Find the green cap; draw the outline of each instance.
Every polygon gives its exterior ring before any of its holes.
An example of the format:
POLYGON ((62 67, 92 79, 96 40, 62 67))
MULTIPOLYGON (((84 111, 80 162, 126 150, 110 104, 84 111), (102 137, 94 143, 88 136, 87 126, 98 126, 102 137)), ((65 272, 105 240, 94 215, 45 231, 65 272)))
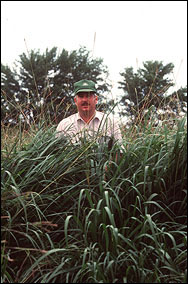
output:
POLYGON ((84 79, 79 81, 75 83, 74 84, 74 91, 75 95, 80 92, 95 92, 95 93, 97 92, 95 87, 95 83, 93 81, 84 79))

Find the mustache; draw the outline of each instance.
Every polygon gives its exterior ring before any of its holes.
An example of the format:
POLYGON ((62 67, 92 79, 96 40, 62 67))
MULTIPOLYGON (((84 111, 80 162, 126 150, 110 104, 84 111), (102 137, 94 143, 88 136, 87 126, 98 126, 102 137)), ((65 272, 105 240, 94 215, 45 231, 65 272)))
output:
POLYGON ((82 103, 82 106, 89 106, 89 104, 87 103, 82 103))

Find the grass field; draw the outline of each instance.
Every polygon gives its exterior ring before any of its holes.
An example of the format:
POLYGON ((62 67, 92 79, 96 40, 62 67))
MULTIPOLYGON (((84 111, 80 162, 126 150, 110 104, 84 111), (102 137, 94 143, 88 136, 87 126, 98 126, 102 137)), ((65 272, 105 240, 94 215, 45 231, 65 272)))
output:
POLYGON ((187 218, 187 130, 185 126, 185 118, 176 121, 174 128, 170 129, 167 123, 160 127, 155 127, 148 123, 147 127, 133 127, 124 132, 122 145, 115 144, 109 153, 107 146, 85 141, 81 144, 71 144, 65 139, 56 139, 54 134, 55 130, 54 126, 47 128, 42 126, 25 131, 16 128, 2 127, 2 155, 1 186, 2 190, 1 243, 2 250, 1 259, 1 283, 159 283, 187 283, 187 218), (112 158, 120 151, 120 147, 123 154, 116 160, 112 158))

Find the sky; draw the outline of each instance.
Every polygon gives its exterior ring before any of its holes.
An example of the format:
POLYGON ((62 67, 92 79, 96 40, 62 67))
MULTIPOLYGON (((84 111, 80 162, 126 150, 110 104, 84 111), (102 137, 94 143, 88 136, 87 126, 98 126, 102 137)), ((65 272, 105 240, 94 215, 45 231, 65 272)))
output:
POLYGON ((161 61, 165 64, 172 63, 176 66, 171 77, 175 85, 174 89, 187 86, 187 1, 1 1, 1 63, 6 64, 11 68, 14 62, 19 59, 19 55, 33 49, 44 52, 46 48, 50 49, 56 46, 59 52, 64 48, 69 51, 78 50, 81 46, 85 46, 95 58, 102 58, 104 65, 107 65, 110 73, 109 78, 114 87, 112 92, 118 92, 118 86, 117 82, 123 78, 118 74, 128 67, 133 67, 135 72, 142 67, 142 63, 148 60, 156 60, 161 61))

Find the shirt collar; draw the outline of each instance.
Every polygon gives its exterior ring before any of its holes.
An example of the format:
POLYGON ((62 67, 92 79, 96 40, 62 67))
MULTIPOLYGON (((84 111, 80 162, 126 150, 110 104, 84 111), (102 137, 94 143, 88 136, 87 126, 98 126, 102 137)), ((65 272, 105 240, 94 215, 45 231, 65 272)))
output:
MULTIPOLYGON (((92 118, 90 122, 94 120, 94 119, 98 119, 100 122, 101 118, 101 113, 97 111, 96 110, 94 117, 92 118)), ((79 113, 77 113, 77 117, 76 120, 79 121, 81 120, 82 121, 85 123, 81 117, 79 113)))

